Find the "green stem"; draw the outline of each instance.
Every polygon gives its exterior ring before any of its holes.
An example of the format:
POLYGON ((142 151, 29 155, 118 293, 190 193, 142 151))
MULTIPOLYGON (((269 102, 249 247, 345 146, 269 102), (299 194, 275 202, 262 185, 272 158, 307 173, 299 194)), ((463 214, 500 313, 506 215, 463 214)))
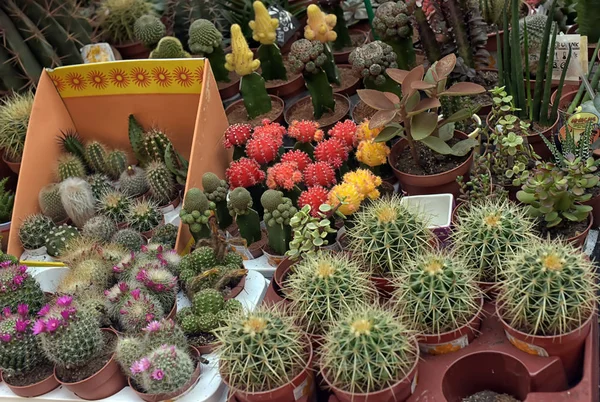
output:
POLYGON ((328 78, 329 83, 334 84, 341 85, 341 81, 339 71, 335 63, 334 58, 328 43, 323 43, 324 48, 324 52, 326 56, 326 60, 321 68, 326 72, 327 80, 328 78))
POLYGON ((241 237, 245 239, 248 246, 260 240, 261 236, 260 221, 258 213, 253 209, 249 209, 247 214, 241 215, 236 215, 236 222, 238 226, 241 237))
POLYGON ((508 2, 507 0, 505 7, 503 15, 503 41, 502 52, 504 71, 504 84, 508 93, 514 96, 516 91, 513 85, 514 76, 512 76, 511 59, 510 61, 511 52, 509 43, 509 39, 508 8, 508 2))
MULTIPOLYGON (((541 101, 544 80, 544 76, 548 51, 548 41, 549 41, 552 28, 553 19, 548 17, 544 30, 543 38, 540 50, 540 54, 536 76, 536 82, 534 91, 533 112, 534 120, 540 117, 540 110, 542 106, 541 101)), ((547 15, 554 15, 556 0, 552 0, 549 11, 547 15)), ((517 37, 517 44, 518 42, 518 35, 517 37)), ((551 77, 547 78, 551 80, 551 77)))
POLYGON ((298 207, 298 199, 302 191, 301 190, 298 186, 293 186, 295 187, 291 190, 284 190, 283 193, 285 197, 290 198, 290 199, 295 207, 298 207))
POLYGON ((414 10, 414 15, 416 19, 419 33, 420 40, 428 60, 431 63, 433 63, 441 58, 441 54, 439 46, 435 37, 435 35, 428 22, 422 8, 419 7, 414 10))
POLYGON ((270 111, 272 107, 270 98, 266 90, 264 79, 257 73, 254 72, 241 77, 241 81, 240 88, 243 100, 250 120, 255 118, 270 111))
POLYGON ((352 43, 350 35, 344 18, 344 14, 342 9, 339 3, 333 7, 333 12, 337 18, 337 22, 334 29, 337 34, 337 37, 335 41, 333 46, 335 50, 342 50, 347 47, 351 47, 352 43))
POLYGON ((527 111, 529 112, 529 116, 530 122, 532 119, 531 90, 530 77, 529 60, 528 37, 527 25, 528 24, 524 23, 524 58, 525 62, 526 96, 527 111))
MULTIPOLYGON (((550 124, 554 123, 554 121, 549 121, 549 105, 551 94, 552 74, 554 61, 554 57, 555 45, 557 33, 557 27, 555 26, 553 31, 553 35, 551 40, 549 60, 548 59, 547 67, 543 97, 542 106, 540 110, 540 114, 538 118, 541 123, 546 126, 550 124)), ((534 118, 536 117, 534 114, 534 118)))
POLYGON ((284 255, 289 249, 289 244, 292 239, 292 231, 291 226, 287 225, 280 225, 276 224, 271 227, 267 225, 268 237, 268 243, 270 248, 278 255, 284 255))
POLYGON ((415 67, 416 63, 416 57, 411 36, 407 38, 400 38, 393 40, 388 40, 384 42, 392 47, 397 56, 396 60, 400 69, 411 71, 415 67))
POLYGON ((496 37, 497 53, 496 58, 497 56, 498 76, 498 83, 499 87, 501 87, 505 85, 504 77, 503 58, 502 45, 498 29, 496 29, 496 37))
POLYGON ((561 73, 561 75, 558 88, 557 89, 556 97, 551 111, 550 117, 550 121, 552 122, 556 121, 558 112, 559 101, 562 95, 563 88, 564 82, 572 54, 572 50, 569 45, 569 50, 567 58, 565 63, 565 67, 561 73))
POLYGON ((216 213, 219 227, 224 230, 228 227, 233 223, 233 219, 229 212, 227 206, 227 202, 224 200, 216 203, 216 213))
POLYGON ((316 73, 308 73, 304 75, 306 85, 311 95, 315 119, 319 119, 327 110, 333 111, 335 107, 335 102, 333 96, 333 90, 324 71, 319 69, 316 73))
POLYGON ((294 149, 303 151, 307 154, 308 154, 311 159, 313 158, 314 150, 314 146, 310 143, 296 142, 294 146, 294 149))
MULTIPOLYGON (((520 118, 523 119, 527 117, 527 107, 526 103, 524 83, 522 78, 523 74, 523 61, 521 55, 521 46, 516 44, 520 44, 519 35, 519 23, 518 19, 519 15, 519 10, 520 0, 513 0, 511 4, 512 6, 512 24, 510 33, 511 35, 511 41, 513 45, 511 48, 512 52, 511 56, 514 81, 513 85, 515 86, 517 92, 512 95, 516 98, 516 106, 521 109, 519 113, 520 118)), ((524 63, 528 63, 527 59, 524 63)))
POLYGON ((221 46, 215 47, 212 53, 206 55, 210 63, 211 68, 217 82, 230 82, 229 71, 224 67, 225 63, 225 54, 221 46))
POLYGON ((391 92, 395 94, 401 98, 402 96, 401 89, 400 85, 390 78, 384 73, 386 79, 384 83, 380 85, 376 84, 373 78, 364 78, 363 81, 365 88, 370 89, 376 90, 384 92, 391 92))
POLYGON ((267 45, 261 44, 258 48, 257 53, 261 64, 262 76, 266 81, 275 80, 287 80, 287 76, 285 67, 283 63, 283 59, 280 50, 276 44, 267 45))

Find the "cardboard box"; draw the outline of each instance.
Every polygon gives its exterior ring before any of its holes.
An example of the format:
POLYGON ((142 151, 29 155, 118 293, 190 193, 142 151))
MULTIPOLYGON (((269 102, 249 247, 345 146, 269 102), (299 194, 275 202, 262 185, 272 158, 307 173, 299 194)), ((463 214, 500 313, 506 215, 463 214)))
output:
MULTIPOLYGON (((18 228, 25 217, 39 211, 38 198, 39 190, 48 183, 56 182, 56 161, 62 151, 58 139, 61 131, 76 130, 84 140, 98 140, 113 148, 128 150, 131 162, 135 161, 128 138, 128 115, 133 114, 146 130, 154 126, 164 131, 180 153, 190 161, 186 188, 201 187, 201 177, 207 171, 211 171, 222 177, 231 158, 222 145, 222 136, 228 125, 215 79, 206 59, 193 58, 189 59, 133 60, 62 67, 43 71, 36 93, 26 139, 12 221, 14 225, 9 238, 8 252, 19 257, 23 251, 18 236, 18 228)), ((188 229, 180 227, 177 245, 177 250, 182 251, 191 238, 188 229)))

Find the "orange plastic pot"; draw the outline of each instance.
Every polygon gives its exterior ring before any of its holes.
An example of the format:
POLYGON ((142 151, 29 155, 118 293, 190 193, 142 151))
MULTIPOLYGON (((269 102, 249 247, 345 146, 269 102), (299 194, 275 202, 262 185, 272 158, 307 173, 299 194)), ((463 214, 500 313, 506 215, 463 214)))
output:
POLYGON ((4 378, 4 373, 0 372, 0 379, 5 382, 9 389, 16 395, 26 398, 30 398, 40 396, 45 394, 55 389, 60 385, 58 381, 53 373, 45 379, 36 383, 24 386, 14 386, 7 382, 4 378))
POLYGON ((13 162, 9 161, 3 156, 2 158, 4 163, 8 166, 10 170, 16 174, 19 174, 21 163, 22 162, 13 162))

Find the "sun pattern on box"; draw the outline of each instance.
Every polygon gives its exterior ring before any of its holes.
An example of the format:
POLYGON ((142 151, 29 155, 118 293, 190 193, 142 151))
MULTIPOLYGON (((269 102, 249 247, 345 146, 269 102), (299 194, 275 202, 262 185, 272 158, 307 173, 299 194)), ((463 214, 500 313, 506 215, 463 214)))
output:
POLYGON ((202 87, 204 68, 204 59, 180 59, 166 60, 136 60, 86 64, 62 67, 46 70, 54 85, 62 98, 90 96, 132 94, 199 94, 202 87))

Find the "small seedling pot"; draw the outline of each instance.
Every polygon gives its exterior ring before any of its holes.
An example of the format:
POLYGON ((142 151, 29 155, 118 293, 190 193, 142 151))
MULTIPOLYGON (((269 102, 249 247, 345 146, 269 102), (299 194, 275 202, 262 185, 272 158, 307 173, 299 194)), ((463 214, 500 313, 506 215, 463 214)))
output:
POLYGON ((240 294, 244 288, 245 287, 247 274, 246 273, 241 279, 235 287, 233 287, 228 295, 224 296, 224 300, 229 300, 234 298, 240 294))
POLYGON ((141 42, 132 42, 123 44, 116 45, 118 44, 113 45, 117 50, 120 54, 124 60, 135 59, 148 59, 150 54, 150 50, 144 46, 141 42))
POLYGON ((2 157, 3 162, 8 166, 11 171, 18 175, 20 170, 21 162, 11 162, 6 159, 4 155, 2 157))
POLYGON ((45 394, 57 388, 60 384, 53 373, 52 373, 46 378, 36 383, 24 386, 14 386, 7 382, 4 378, 4 373, 0 372, 0 379, 5 382, 8 387, 15 395, 26 398, 30 398, 40 396, 45 394))

